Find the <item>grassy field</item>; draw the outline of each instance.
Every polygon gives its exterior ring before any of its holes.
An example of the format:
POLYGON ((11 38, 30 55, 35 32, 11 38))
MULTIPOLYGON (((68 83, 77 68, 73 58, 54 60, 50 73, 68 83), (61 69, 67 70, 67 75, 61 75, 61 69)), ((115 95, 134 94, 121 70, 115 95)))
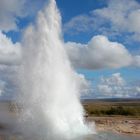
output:
POLYGON ((90 116, 127 116, 140 117, 140 100, 84 100, 83 103, 85 109, 87 114, 90 116))

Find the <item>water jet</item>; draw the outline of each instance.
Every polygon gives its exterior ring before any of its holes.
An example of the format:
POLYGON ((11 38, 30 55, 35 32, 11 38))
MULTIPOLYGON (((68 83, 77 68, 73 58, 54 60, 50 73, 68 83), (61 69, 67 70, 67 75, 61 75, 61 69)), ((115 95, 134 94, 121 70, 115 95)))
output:
POLYGON ((22 64, 20 68, 20 80, 19 85, 20 91, 19 102, 23 105, 23 109, 19 117, 19 126, 21 126, 21 130, 26 139, 41 140, 49 140, 58 139, 56 140, 69 139, 74 138, 78 136, 87 134, 91 132, 91 131, 86 124, 84 118, 84 111, 82 106, 80 102, 80 87, 81 83, 84 79, 81 75, 77 74, 72 67, 65 51, 61 28, 61 18, 60 13, 56 5, 55 0, 49 0, 48 4, 43 10, 38 13, 37 19, 35 25, 30 25, 26 30, 24 34, 22 44, 23 60, 22 64))

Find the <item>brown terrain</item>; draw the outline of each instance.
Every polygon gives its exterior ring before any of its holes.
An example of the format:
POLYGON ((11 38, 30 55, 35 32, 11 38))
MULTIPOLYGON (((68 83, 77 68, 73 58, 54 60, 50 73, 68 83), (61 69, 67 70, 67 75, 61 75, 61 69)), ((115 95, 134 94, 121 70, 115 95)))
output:
MULTIPOLYGON (((105 101, 99 100, 101 101, 93 100, 87 100, 82 102, 85 109, 86 113, 85 117, 88 122, 95 122, 97 131, 111 131, 117 133, 132 135, 136 135, 140 136, 140 104, 139 100, 133 101, 105 101)), ((14 104, 10 102, 0 102, 0 140, 16 140, 17 138, 22 140, 19 135, 12 134, 11 131, 12 130, 14 125, 17 118, 16 118, 17 106, 14 104)))
POLYGON ((136 100, 138 99, 134 100, 94 100, 87 100, 83 101, 83 104, 86 111, 86 120, 89 122, 95 122, 97 131, 111 131, 117 133, 127 134, 136 135, 140 135, 140 100, 136 100))
POLYGON ((96 125, 96 130, 99 131, 111 131, 117 133, 129 134, 136 135, 140 135, 140 119, 132 118, 115 117, 114 117, 87 117, 87 120, 90 122, 94 121, 96 125))

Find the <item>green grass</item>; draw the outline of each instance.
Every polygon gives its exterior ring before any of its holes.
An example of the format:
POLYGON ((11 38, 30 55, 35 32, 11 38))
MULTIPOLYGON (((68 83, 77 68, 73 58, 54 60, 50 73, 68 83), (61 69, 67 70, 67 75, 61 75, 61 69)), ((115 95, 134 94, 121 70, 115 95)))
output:
POLYGON ((102 102, 98 101, 100 102, 87 102, 83 103, 86 113, 90 115, 88 116, 111 116, 109 115, 114 116, 114 115, 131 116, 140 117, 140 103, 138 102, 102 102))

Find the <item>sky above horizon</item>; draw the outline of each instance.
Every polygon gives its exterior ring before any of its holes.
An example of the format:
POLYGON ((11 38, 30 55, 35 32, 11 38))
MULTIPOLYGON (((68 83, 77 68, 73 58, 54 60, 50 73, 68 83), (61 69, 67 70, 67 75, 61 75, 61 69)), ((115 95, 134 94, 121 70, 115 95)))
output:
MULTIPOLYGON (((57 5, 60 11, 62 18, 62 30, 66 51, 73 66, 77 72, 83 74, 90 84, 89 88, 82 98, 140 98, 140 0, 57 0, 57 5)), ((0 3, 0 98, 11 98, 17 90, 16 87, 16 74, 20 59, 20 50, 23 32, 30 24, 34 24, 38 11, 47 5, 48 0, 1 0, 0 3)))

